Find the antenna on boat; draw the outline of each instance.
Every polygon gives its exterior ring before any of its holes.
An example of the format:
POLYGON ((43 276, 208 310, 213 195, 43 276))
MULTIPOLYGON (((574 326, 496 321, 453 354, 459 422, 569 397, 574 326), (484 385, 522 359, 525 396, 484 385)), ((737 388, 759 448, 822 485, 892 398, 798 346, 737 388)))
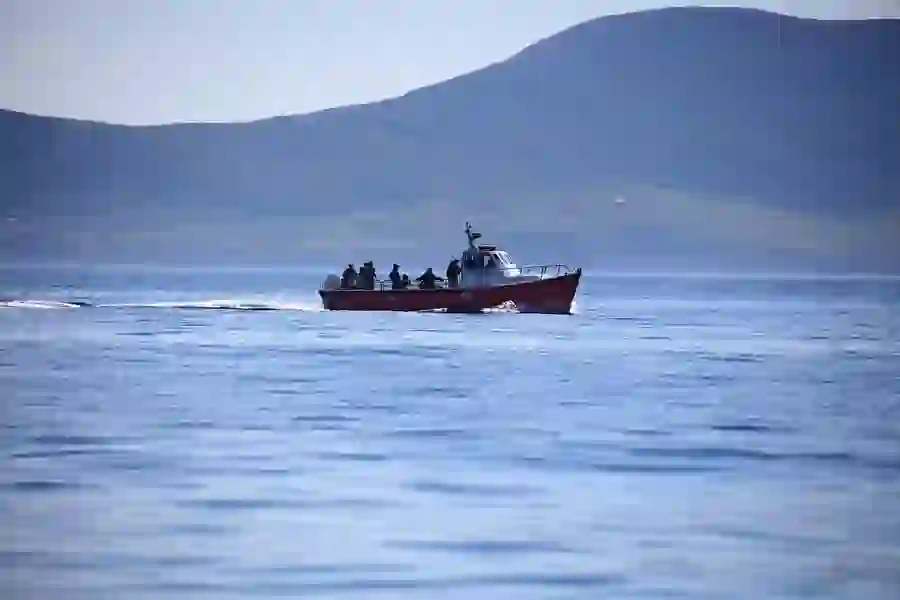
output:
POLYGON ((467 235, 469 247, 473 249, 475 248, 474 241, 482 236, 477 232, 473 232, 470 223, 466 221, 466 227, 465 231, 467 235))

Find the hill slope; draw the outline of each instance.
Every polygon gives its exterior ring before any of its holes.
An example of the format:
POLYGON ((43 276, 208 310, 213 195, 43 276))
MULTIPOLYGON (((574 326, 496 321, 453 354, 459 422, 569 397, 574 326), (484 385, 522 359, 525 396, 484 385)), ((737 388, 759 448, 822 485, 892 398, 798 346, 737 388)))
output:
POLYGON ((0 190, 7 212, 17 219, 5 232, 0 250, 7 256, 75 256, 90 260, 219 260, 226 251, 235 260, 302 262, 333 247, 380 247, 395 253, 433 240, 441 258, 458 248, 462 221, 472 219, 493 239, 531 240, 535 259, 563 250, 572 259, 657 267, 664 259, 691 266, 714 254, 721 265, 846 265, 899 268, 897 201, 900 191, 900 83, 892 65, 900 64, 900 21, 841 22, 806 20, 743 9, 674 8, 596 19, 545 39, 500 64, 384 102, 248 123, 131 127, 0 113, 0 190))

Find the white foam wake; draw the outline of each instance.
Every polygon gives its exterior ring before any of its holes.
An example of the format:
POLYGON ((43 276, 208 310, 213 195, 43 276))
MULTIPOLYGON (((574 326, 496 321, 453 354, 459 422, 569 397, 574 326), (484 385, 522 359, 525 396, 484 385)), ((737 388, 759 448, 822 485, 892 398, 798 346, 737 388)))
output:
POLYGON ((183 310, 222 310, 245 311, 300 311, 307 312, 320 310, 320 306, 309 303, 304 303, 293 301, 287 301, 226 299, 222 300, 176 301, 137 303, 110 303, 98 304, 97 307, 116 308, 147 308, 183 310))
POLYGON ((84 303, 74 303, 58 301, 29 299, 24 299, 20 300, 11 300, 0 302, 0 307, 7 308, 36 309, 50 310, 55 309, 71 309, 83 307, 84 303))
POLYGON ((292 311, 313 312, 322 310, 321 304, 310 302, 288 301, 276 301, 265 299, 186 300, 180 301, 150 302, 100 303, 96 304, 85 302, 30 299, 14 299, 0 301, 0 308, 37 309, 113 308, 189 310, 263 311, 292 311))

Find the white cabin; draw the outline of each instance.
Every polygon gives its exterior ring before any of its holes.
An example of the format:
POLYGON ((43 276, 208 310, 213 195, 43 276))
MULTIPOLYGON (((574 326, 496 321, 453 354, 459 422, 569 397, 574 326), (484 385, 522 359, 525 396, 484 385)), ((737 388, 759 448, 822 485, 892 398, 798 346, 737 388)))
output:
POLYGON ((481 287, 541 279, 537 276, 525 276, 522 271, 512 260, 507 252, 492 245, 476 245, 474 241, 481 237, 480 233, 472 232, 471 227, 467 222, 466 231, 469 241, 469 247, 462 253, 460 287, 481 287))

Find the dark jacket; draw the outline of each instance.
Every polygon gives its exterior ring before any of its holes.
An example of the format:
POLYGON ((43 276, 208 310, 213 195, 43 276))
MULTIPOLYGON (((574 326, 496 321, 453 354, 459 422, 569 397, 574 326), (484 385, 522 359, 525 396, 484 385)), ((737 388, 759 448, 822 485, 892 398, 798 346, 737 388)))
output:
POLYGON ((398 268, 395 267, 390 273, 389 277, 392 284, 392 289, 403 289, 403 283, 401 275, 398 268))
POLYGON ((450 287, 457 287, 459 282, 459 276, 461 272, 459 261, 457 259, 453 259, 449 264, 447 268, 446 273, 447 278, 450 287))
POLYGON ((350 289, 355 287, 357 282, 357 273, 355 269, 351 264, 343 271, 340 286, 344 289, 350 289))
POLYGON ((419 277, 415 280, 419 282, 419 289, 435 289, 436 287, 435 283, 438 281, 444 281, 444 278, 435 275, 430 267, 419 277))

